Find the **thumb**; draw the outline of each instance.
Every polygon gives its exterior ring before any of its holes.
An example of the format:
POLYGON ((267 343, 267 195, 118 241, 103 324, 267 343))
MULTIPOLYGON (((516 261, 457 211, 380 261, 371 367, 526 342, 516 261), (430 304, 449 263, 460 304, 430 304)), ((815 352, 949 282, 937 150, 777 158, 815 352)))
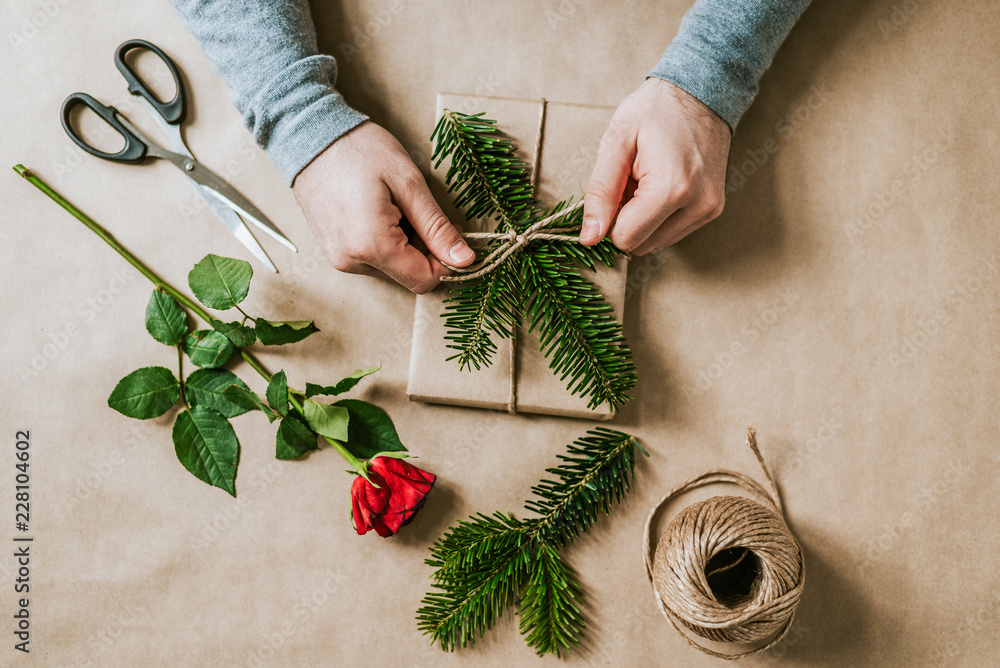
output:
POLYGON ((579 241, 585 245, 594 245, 603 239, 612 225, 622 199, 635 157, 635 145, 628 146, 625 133, 613 133, 610 128, 602 140, 599 148, 596 163, 584 199, 584 216, 579 241))
POLYGON ((427 247, 428 251, 441 262, 454 266, 466 266, 474 260, 475 253, 462 237, 459 230, 447 217, 432 196, 426 183, 417 171, 416 176, 409 179, 398 188, 394 189, 394 198, 398 207, 427 247))

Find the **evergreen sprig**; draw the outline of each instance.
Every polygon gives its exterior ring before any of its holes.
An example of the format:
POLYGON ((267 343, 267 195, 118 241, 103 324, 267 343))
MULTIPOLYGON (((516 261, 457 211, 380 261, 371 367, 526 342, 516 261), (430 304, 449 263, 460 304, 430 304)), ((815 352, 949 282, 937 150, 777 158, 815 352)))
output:
POLYGON ((525 502, 525 508, 537 516, 520 520, 506 513, 478 514, 457 522, 433 544, 427 564, 437 569, 433 577, 434 590, 425 596, 417 613, 418 627, 445 651, 470 645, 496 623, 506 609, 517 602, 520 630, 526 641, 540 655, 553 653, 560 657, 578 644, 586 625, 578 603, 584 594, 573 569, 564 561, 558 551, 591 526, 601 512, 608 513, 613 502, 619 502, 630 487, 634 471, 636 450, 648 454, 633 436, 599 427, 570 445, 559 465, 546 471, 556 477, 544 480, 531 489, 536 497, 525 502))
MULTIPOLYGON (((592 247, 566 242, 532 243, 509 256, 497 269, 480 278, 456 283, 446 301, 446 323, 448 347, 458 352, 448 360, 456 359, 463 369, 489 366, 498 347, 492 337, 510 338, 521 321, 529 319, 529 331, 538 330, 543 353, 572 394, 586 396, 591 410, 605 403, 613 410, 627 402, 636 381, 636 370, 620 324, 598 290, 580 273, 582 268, 594 271, 599 263, 612 268, 618 251, 607 239, 592 247)), ((457 192, 455 201, 469 219, 493 218, 498 231, 523 231, 533 223, 570 206, 568 199, 547 210, 539 208, 526 164, 516 157, 515 146, 501 135, 494 120, 445 110, 433 133, 435 167, 450 158, 445 180, 450 192, 457 192)), ((579 209, 552 223, 551 230, 579 226, 583 213, 579 209)), ((495 239, 482 252, 487 254, 503 242, 495 239)))

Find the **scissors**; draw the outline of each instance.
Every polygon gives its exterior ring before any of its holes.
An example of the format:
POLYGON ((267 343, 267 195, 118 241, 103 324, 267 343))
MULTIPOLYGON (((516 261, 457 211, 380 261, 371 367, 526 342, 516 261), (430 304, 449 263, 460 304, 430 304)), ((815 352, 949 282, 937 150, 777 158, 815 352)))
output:
POLYGON ((199 195, 239 241, 271 271, 278 271, 245 224, 246 219, 292 251, 297 252, 296 247, 248 200, 229 184, 195 159, 183 141, 180 127, 185 117, 186 111, 184 87, 177 67, 164 51, 148 41, 136 39, 125 42, 116 48, 114 63, 128 83, 128 92, 139 97, 139 101, 168 136, 174 151, 167 150, 151 140, 135 127, 114 106, 107 106, 85 93, 74 93, 67 97, 62 106, 61 115, 62 126, 70 138, 87 153, 106 160, 124 163, 139 163, 147 156, 166 160, 184 172, 193 184, 199 195), (171 101, 161 102, 125 61, 126 54, 135 49, 147 49, 157 55, 167 67, 173 77, 176 93, 171 101), (125 147, 117 153, 110 153, 99 150, 90 145, 75 131, 70 122, 70 112, 80 103, 93 111, 125 139, 125 147))

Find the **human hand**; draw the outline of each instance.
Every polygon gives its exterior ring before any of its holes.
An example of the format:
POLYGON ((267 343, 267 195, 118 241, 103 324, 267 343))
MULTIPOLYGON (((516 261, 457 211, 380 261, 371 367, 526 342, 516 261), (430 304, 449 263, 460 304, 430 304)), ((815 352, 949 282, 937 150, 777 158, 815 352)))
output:
POLYGON ((371 275, 384 274, 416 293, 428 292, 450 271, 440 263, 466 267, 476 256, 433 198, 423 177, 399 142, 385 129, 369 121, 351 130, 324 150, 298 174, 293 184, 293 191, 307 219, 314 229, 331 264, 340 271, 371 275), (427 249, 426 254, 411 243, 401 223, 405 217, 427 249))
POLYGON ((579 242, 592 246, 608 235, 618 249, 640 255, 655 252, 678 241, 721 214, 724 202, 724 185, 731 134, 728 125, 707 106, 674 84, 651 77, 623 101, 616 111, 600 144, 597 160, 585 197, 583 225, 579 242))

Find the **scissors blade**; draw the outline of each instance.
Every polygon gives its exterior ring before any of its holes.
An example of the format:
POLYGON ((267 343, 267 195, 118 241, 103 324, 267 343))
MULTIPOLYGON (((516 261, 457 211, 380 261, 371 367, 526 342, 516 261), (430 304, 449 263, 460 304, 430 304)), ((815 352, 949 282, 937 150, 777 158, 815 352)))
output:
POLYGON ((210 195, 210 191, 191 179, 194 186, 199 195, 230 231, 255 257, 271 271, 277 273, 277 269, 236 212, 225 205, 216 198, 210 195))
POLYGON ((189 176, 201 185, 209 193, 240 214, 274 239, 294 252, 298 249, 269 221, 267 217, 233 187, 195 160, 191 160, 195 169, 186 169, 189 176))

